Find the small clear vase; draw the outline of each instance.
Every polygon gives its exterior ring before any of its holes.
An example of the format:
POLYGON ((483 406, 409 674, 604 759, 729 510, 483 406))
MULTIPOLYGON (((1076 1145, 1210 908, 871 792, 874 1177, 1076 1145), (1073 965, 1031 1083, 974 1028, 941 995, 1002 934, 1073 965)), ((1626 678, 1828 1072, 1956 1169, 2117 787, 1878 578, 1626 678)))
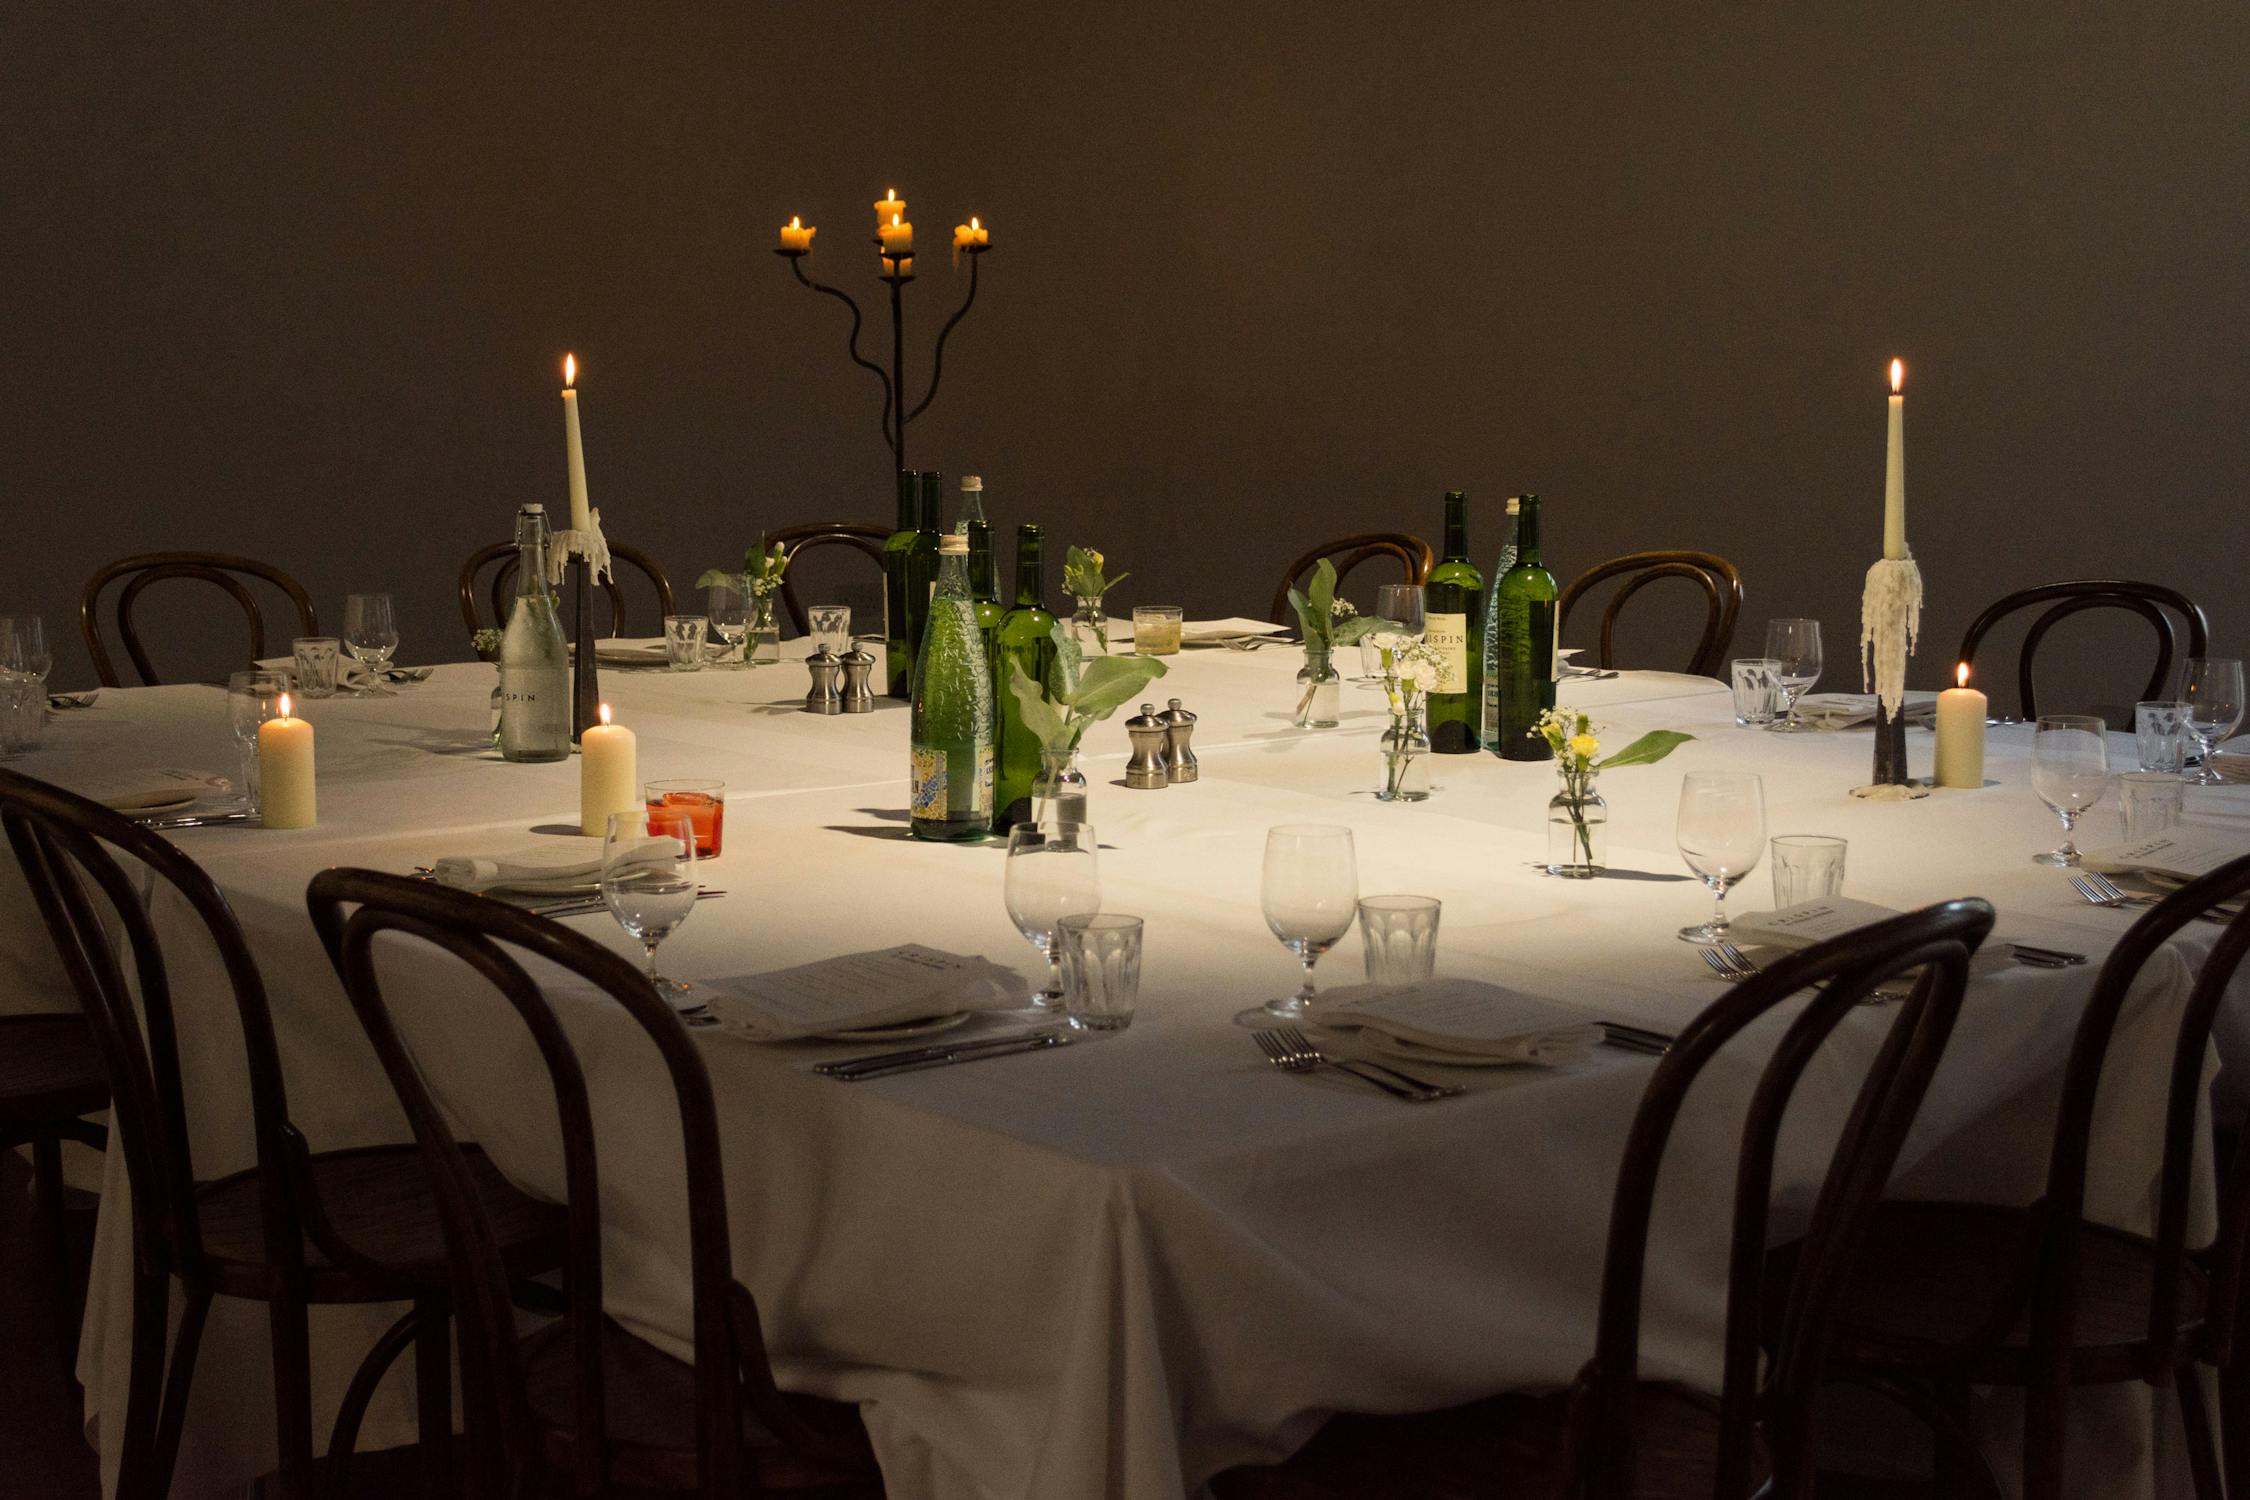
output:
POLYGON ((1606 828, 1608 813, 1606 802, 1594 789, 1591 775, 1576 787, 1566 778, 1562 789, 1551 799, 1548 810, 1547 873, 1565 878, 1586 879, 1600 874, 1606 867, 1606 828))
POLYGON ((1079 766, 1077 747, 1064 751, 1041 751, 1041 766, 1031 786, 1032 811, 1031 820, 1034 825, 1050 822, 1084 824, 1088 822, 1088 781, 1079 766))
POLYGON ((1420 694, 1411 695, 1401 714, 1397 715, 1383 737, 1383 777, 1376 795, 1380 801, 1425 801, 1430 794, 1430 741, 1426 728, 1425 701, 1420 694))
POLYGON ((1077 597, 1069 626, 1071 638, 1085 656, 1108 654, 1110 649, 1107 631, 1107 623, 1102 600, 1098 595, 1077 597))
POLYGON ((1307 643, 1306 662, 1297 682, 1298 697, 1294 720, 1296 727, 1311 729, 1333 728, 1338 725, 1341 678, 1331 663, 1328 646, 1307 643))
POLYGON ((774 592, 753 593, 749 603, 749 616, 745 635, 744 660, 746 665, 771 664, 780 661, 778 625, 776 615, 776 598, 774 592))

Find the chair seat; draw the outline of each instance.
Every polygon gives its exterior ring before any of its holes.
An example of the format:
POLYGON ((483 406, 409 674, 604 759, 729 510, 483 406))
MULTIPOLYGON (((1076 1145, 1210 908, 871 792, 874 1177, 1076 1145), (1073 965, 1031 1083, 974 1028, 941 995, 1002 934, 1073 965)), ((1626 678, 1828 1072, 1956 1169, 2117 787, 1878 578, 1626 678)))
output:
MULTIPOLYGON (((622 1487, 690 1491, 697 1486, 694 1368, 604 1318, 602 1325, 605 1405, 614 1483, 622 1487)), ((785 1393, 783 1398, 810 1431, 818 1452, 787 1448, 746 1411, 743 1426, 746 1464, 761 1493, 815 1491, 832 1500, 883 1500, 884 1488, 856 1405, 785 1393)), ((523 1344, 526 1395, 543 1430, 546 1460, 553 1475, 567 1474, 573 1447, 572 1356, 566 1323, 557 1321, 528 1337, 523 1344)))
MULTIPOLYGON (((1343 1414, 1331 1419, 1306 1447, 1281 1465, 1232 1469, 1212 1482, 1218 1500, 1365 1500, 1376 1495, 1404 1500, 1531 1500, 1565 1494, 1570 1395, 1559 1393, 1545 1396, 1506 1395, 1435 1413, 1394 1416, 1343 1414)), ((1715 1491, 1719 1420, 1715 1401, 1679 1387, 1643 1382, 1633 1423, 1636 1458, 1634 1495, 1649 1500, 1709 1500, 1715 1491)), ((1757 1459, 1761 1481, 1767 1465, 1762 1452, 1757 1459)))
MULTIPOLYGON (((1918 1371, 1943 1368, 1979 1384, 2023 1385, 2029 1380, 2028 1309, 2020 1282, 2031 1221, 2029 1209, 1967 1203, 1895 1201, 1880 1205, 1866 1246, 1839 1301, 1835 1363, 1879 1370, 1918 1371), (1994 1337, 1994 1327, 2012 1298, 2017 1305, 2006 1331, 1994 1337)), ((2079 1236, 2081 1277, 2071 1364, 2073 1382, 2106 1383, 2140 1378, 2145 1362, 2156 1251, 2147 1239, 2111 1228, 2088 1224, 2079 1236)), ((2177 1321, 2184 1348, 2193 1348, 2204 1318, 2208 1277, 2191 1262, 2181 1294, 2177 1321)), ((1798 1249, 1792 1244, 1774 1252, 1765 1282, 1767 1328, 1776 1327, 1798 1249)))
MULTIPOLYGON (((315 1154, 309 1164, 321 1212, 347 1247, 392 1273, 379 1279, 331 1260, 308 1235, 304 1249, 309 1299, 318 1302, 396 1301, 416 1288, 445 1290, 448 1273, 440 1219, 423 1162, 413 1145, 392 1145, 315 1154)), ((265 1296, 266 1256, 257 1171, 251 1169, 197 1187, 197 1217, 218 1290, 233 1296, 265 1296)), ((507 1181, 479 1148, 463 1148, 510 1273, 525 1278, 556 1268, 563 1259, 565 1220, 562 1208, 524 1195, 507 1181)))
POLYGON ((0 1124, 30 1124, 66 1120, 105 1109, 110 1101, 106 1075, 92 1031, 82 1015, 62 1014, 0 1018, 0 1124))

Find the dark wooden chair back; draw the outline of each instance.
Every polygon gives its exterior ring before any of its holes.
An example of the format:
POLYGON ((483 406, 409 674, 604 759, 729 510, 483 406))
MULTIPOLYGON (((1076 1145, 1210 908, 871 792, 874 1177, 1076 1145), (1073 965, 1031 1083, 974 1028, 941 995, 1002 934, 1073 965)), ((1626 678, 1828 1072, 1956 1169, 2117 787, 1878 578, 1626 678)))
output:
POLYGON ((1765 1066, 1746 1108, 1734 1187, 1717 1495, 1749 1495, 1756 1487, 1754 1434, 1762 1422, 1772 1456, 1775 1496, 1811 1495, 1811 1415, 1846 1276, 1958 1015, 1970 955, 1992 928, 1993 908, 1972 898, 1897 917, 1785 957, 1737 985, 1683 1030, 1649 1080, 1633 1122, 1615 1188, 1604 1265, 1595 1356, 1578 1378, 1575 1414, 1577 1493, 1591 1500, 1625 1500, 1634 1493, 1633 1419, 1637 1392, 1641 1297, 1646 1246, 1662 1158, 1684 1101, 1705 1065, 1745 1027, 1801 993, 1806 996, 1765 1066), (1760 1382, 1760 1305, 1776 1141, 1798 1079, 1832 1032, 1884 980, 1921 969, 1910 997, 1892 1012, 1886 1039, 1860 1088, 1815 1200, 1801 1268, 1791 1282, 1781 1328, 1760 1382))
POLYGON ((1602 562, 1580 574, 1561 592, 1557 624, 1566 623, 1573 606, 1590 590, 1613 577, 1625 576, 1601 615, 1597 664, 1604 669, 1615 668, 1614 636, 1617 617, 1635 593, 1664 578, 1683 578, 1697 585, 1704 595, 1706 610, 1703 630, 1684 669, 1692 675, 1724 677, 1744 593, 1738 571, 1730 561, 1714 554, 1688 550, 1658 550, 1629 554, 1602 562))
POLYGON ((2179 632, 2167 610, 2177 613, 2185 623, 2186 658, 2208 653, 2209 625, 2203 609, 2183 594, 2162 585, 2123 579, 2062 581, 2017 591, 1993 603, 1974 620, 1962 640, 1957 659, 1974 667, 1977 649, 1994 626, 2010 614, 2041 604, 2049 605, 2027 628, 2018 656, 2017 675, 2021 718, 2033 721, 2038 715, 2034 681, 2034 662, 2040 642, 2054 625, 2074 614, 2093 609, 2114 609, 2134 614, 2148 623, 2156 637, 2157 653, 2148 681, 2138 696, 2143 700, 2158 699, 2166 691, 2175 657, 2180 655, 2179 632))
POLYGON ((566 1316, 573 1357, 576 1474, 569 1476, 571 1494, 602 1493, 610 1462, 601 1436, 607 1432, 601 1356, 603 1311, 599 1168, 588 1088, 579 1056, 547 998, 513 954, 529 954, 596 986, 636 1021, 660 1056, 674 1092, 685 1153, 693 1324, 698 1474, 703 1495, 744 1494, 743 1412, 749 1411, 784 1438, 803 1429, 774 1386, 755 1301, 734 1277, 714 1097, 702 1056, 676 1015, 630 963, 587 937, 506 903, 375 871, 333 868, 313 879, 307 905, 361 1021, 413 1125, 444 1218, 460 1337, 464 1411, 485 1494, 527 1494, 538 1465, 508 1277, 463 1154, 386 1003, 373 945, 384 932, 418 939, 457 959, 511 1008, 540 1051, 553 1087, 567 1196, 566 1316))
MULTIPOLYGON (((466 631, 472 636, 479 628, 504 628, 516 585, 516 546, 510 542, 498 542, 477 550, 464 563, 457 583, 457 601, 466 631), (491 610, 489 621, 479 613, 478 578, 488 568, 493 569, 484 591, 491 610)), ((638 571, 651 586, 656 597, 658 630, 664 616, 676 613, 673 589, 661 566, 650 555, 637 548, 613 541, 609 545, 613 564, 625 564, 638 571)), ((627 635, 628 610, 626 592, 613 567, 612 575, 599 581, 610 607, 608 636, 627 635)))
MULTIPOLYGON (((813 523, 781 528, 765 533, 768 544, 779 542, 786 547, 786 555, 792 565, 803 552, 826 547, 843 547, 864 555, 881 570, 884 544, 891 532, 870 523, 838 521, 813 523)), ((799 636, 809 632, 809 620, 797 591, 794 570, 784 574, 781 595, 783 606, 799 636)))
POLYGON ((1396 561, 1403 570, 1403 583, 1425 584, 1436 560, 1428 543, 1413 534, 1377 532, 1344 537, 1312 548, 1290 564, 1280 579, 1269 607, 1269 618, 1279 625, 1294 625, 1297 618, 1288 598, 1289 590, 1324 557, 1334 559, 1339 585, 1359 565, 1382 557, 1396 561))
POLYGON ((134 613, 143 593, 156 584, 173 580, 199 582, 219 589, 239 607, 249 627, 249 649, 241 659, 244 665, 270 655, 263 609, 245 580, 268 582, 287 596, 297 621, 292 639, 318 634, 317 616, 309 594, 296 580, 278 568, 256 559, 212 552, 172 551, 133 555, 107 564, 90 578, 81 593, 79 613, 82 635, 102 686, 125 685, 106 646, 100 618, 101 596, 111 583, 124 580, 112 604, 114 627, 142 684, 157 685, 161 680, 138 635, 134 613))

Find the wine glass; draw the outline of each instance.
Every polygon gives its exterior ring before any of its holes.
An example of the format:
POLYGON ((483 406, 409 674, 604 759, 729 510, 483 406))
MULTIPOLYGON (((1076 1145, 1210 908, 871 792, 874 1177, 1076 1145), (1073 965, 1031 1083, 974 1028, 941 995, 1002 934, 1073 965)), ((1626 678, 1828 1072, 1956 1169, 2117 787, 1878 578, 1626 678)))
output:
POLYGON ((1016 928, 1049 963, 1046 986, 1032 996, 1031 1005, 1044 1010, 1059 1007, 1064 996, 1056 925, 1065 916, 1098 913, 1101 899, 1095 830, 1089 825, 1049 820, 1039 824, 1021 824, 1010 831, 1004 870, 1004 896, 1008 913, 1016 928))
POLYGON ((1385 584, 1378 588, 1376 614, 1378 618, 1391 621, 1406 633, 1419 641, 1425 628, 1424 588, 1418 584, 1385 584))
POLYGON ((1690 771, 1683 780, 1676 827, 1677 844, 1687 865, 1715 894, 1714 914, 1709 921, 1679 930, 1680 939, 1710 946, 1726 941, 1730 929, 1724 906, 1727 891, 1757 865, 1766 843, 1766 822, 1761 778, 1753 773, 1730 771, 1690 771))
POLYGON ((1776 674, 1786 696, 1785 711, 1769 727, 1776 732, 1803 732, 1811 728, 1797 717, 1797 699, 1818 680, 1822 670, 1822 646, 1819 620, 1786 617, 1769 621, 1766 634, 1764 656, 1782 663, 1776 674))
POLYGON ((604 901, 621 926, 645 947, 648 980, 659 996, 676 1004, 693 986, 661 976, 656 967, 657 946, 691 915, 697 903, 699 886, 694 870, 695 840, 692 819, 686 810, 638 808, 608 817, 600 884, 604 901))
POLYGON ((2074 868, 2080 863, 2080 854, 2069 837, 2080 814, 2099 800, 2108 781, 2106 723, 2097 717, 2057 715, 2040 717, 2035 725, 2032 785, 2040 797, 2061 818, 2065 842, 2056 850, 2034 856, 2037 863, 2074 868))
POLYGON ((1349 931, 1357 915, 1358 886, 1353 835, 1348 827, 1321 825, 1280 825, 1269 830, 1265 848, 1261 906, 1270 930, 1302 961, 1302 986, 1292 995, 1271 1000, 1234 1017, 1240 1025, 1270 1026, 1303 1020, 1316 996, 1313 975, 1315 961, 1349 931))
POLYGON ((230 725, 237 745, 243 811, 256 816, 261 806, 258 747, 260 727, 267 721, 281 715, 281 696, 293 690, 294 680, 290 673, 266 670, 250 670, 231 673, 227 684, 230 725))
POLYGON ((354 593, 347 596, 344 633, 346 647, 367 672, 370 680, 362 691, 370 695, 393 695, 393 690, 383 685, 382 678, 399 643, 392 597, 389 593, 354 593))
POLYGON ((52 668, 52 654, 47 642, 42 617, 34 615, 0 617, 0 672, 32 678, 43 683, 52 668))
MULTIPOLYGON (((742 592, 735 584, 712 584, 708 589, 706 614, 711 632, 722 642, 719 654, 722 660, 741 646, 747 630, 746 603, 742 592)), ((747 664, 739 656, 734 663, 738 668, 747 664)))
POLYGON ((2180 700, 2188 704, 2187 727, 2199 742, 2201 765, 2187 780, 2192 785, 2219 785, 2225 782, 2211 762, 2215 749, 2239 728, 2244 714, 2244 677, 2241 659, 2197 657, 2186 662, 2180 700))

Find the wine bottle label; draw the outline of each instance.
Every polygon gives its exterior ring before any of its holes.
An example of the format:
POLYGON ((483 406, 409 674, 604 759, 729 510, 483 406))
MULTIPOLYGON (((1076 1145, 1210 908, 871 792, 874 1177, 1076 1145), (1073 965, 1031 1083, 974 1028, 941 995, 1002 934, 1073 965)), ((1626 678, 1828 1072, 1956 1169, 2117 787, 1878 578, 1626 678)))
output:
POLYGON ((1438 680, 1432 691, 1436 694, 1465 694, 1468 690, 1468 656, 1469 642, 1466 613, 1434 613, 1426 615, 1424 642, 1443 657, 1438 680))

